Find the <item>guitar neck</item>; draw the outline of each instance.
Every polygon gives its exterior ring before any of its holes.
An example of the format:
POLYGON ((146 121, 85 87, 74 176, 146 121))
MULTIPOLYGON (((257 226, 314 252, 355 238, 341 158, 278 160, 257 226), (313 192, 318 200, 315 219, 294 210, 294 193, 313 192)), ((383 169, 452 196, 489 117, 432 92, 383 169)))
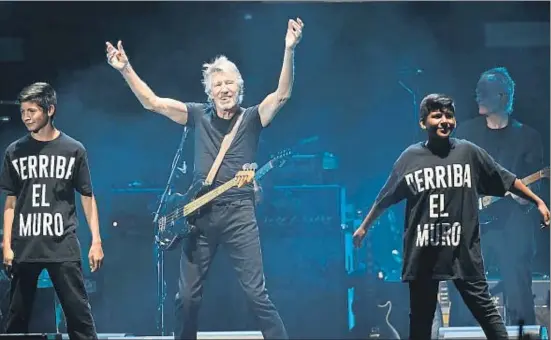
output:
POLYGON ((183 211, 183 217, 187 216, 211 201, 225 192, 230 189, 237 184, 237 178, 235 178, 212 190, 200 197, 182 207, 183 211))
MULTIPOLYGON (((540 171, 537 172, 532 174, 522 179, 521 180, 522 184, 529 185, 539 180, 543 177, 540 171)), ((504 197, 487 196, 482 198, 481 197, 482 203, 482 207, 486 207, 493 203, 494 203, 502 199, 504 197)), ((504 195, 506 196, 511 195, 511 194, 512 193, 508 192, 504 195)))
POLYGON ((532 184, 532 183, 537 181, 542 178, 541 174, 540 172, 536 172, 526 177, 521 180, 523 184, 528 185, 532 184))
POLYGON ((264 165, 258 170, 257 171, 255 177, 256 180, 259 180, 264 176, 271 170, 274 168, 271 161, 270 161, 264 165))

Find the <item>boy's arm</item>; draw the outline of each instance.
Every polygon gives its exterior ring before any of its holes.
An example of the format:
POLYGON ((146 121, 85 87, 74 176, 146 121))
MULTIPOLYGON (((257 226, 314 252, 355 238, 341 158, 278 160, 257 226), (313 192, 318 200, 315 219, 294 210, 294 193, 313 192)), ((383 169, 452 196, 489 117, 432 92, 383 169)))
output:
POLYGON ((97 205, 96 200, 94 195, 89 196, 81 195, 81 201, 87 222, 89 226, 92 237, 92 245, 97 244, 101 244, 101 239, 99 227, 99 222, 97 205))
POLYGON ((391 173, 382 189, 380 191, 371 209, 354 234, 354 242, 356 247, 359 247, 368 229, 381 215, 384 211, 393 205, 401 201, 407 197, 407 186, 403 180, 403 167, 402 167, 405 151, 395 163, 391 173))
MULTIPOLYGON (((14 213, 16 201, 16 196, 7 195, 5 202, 3 222, 3 243, 4 253, 7 250, 11 250, 12 231, 14 218, 14 213)), ((4 264, 11 265, 11 259, 9 259, 9 263, 6 263, 8 259, 4 259, 4 264)))

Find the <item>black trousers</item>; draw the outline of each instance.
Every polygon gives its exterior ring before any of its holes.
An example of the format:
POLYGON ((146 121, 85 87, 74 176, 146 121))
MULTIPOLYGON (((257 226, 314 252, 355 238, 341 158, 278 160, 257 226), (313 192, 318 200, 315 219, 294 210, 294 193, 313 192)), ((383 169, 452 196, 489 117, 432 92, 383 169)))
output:
MULTIPOLYGON (((508 335, 502 319, 489 295, 488 283, 484 280, 472 281, 458 280, 454 280, 454 284, 461 295, 464 301, 482 328, 488 340, 508 339, 508 335)), ((415 280, 409 282, 410 296, 410 339, 415 340, 424 340, 431 339, 431 329, 433 322, 437 301, 439 282, 438 280, 415 280)))
POLYGON ((10 289, 10 304, 7 316, 6 327, 6 333, 28 333, 29 323, 40 273, 45 268, 48 272, 55 291, 58 297, 66 318, 68 334, 71 340, 84 340, 97 339, 97 334, 86 290, 80 261, 73 262, 47 263, 13 263, 13 276, 10 289))
MULTIPOLYGON (((506 323, 512 325, 518 325, 521 319, 527 325, 535 325, 536 321, 534 301, 532 286, 532 263, 535 249, 534 230, 530 225, 538 225, 531 215, 514 214, 505 226, 482 226, 482 251, 486 266, 494 265, 498 268, 505 298, 506 318, 506 323)), ((476 323, 461 300, 456 290, 450 289, 449 293, 451 302, 450 319, 450 326, 470 326, 476 323)))
POLYGON ((180 266, 179 291, 176 296, 175 314, 176 320, 175 339, 197 339, 198 316, 203 294, 203 283, 207 276, 208 271, 219 245, 225 246, 238 277, 241 286, 248 300, 249 307, 254 314, 265 339, 287 339, 288 335, 278 312, 269 297, 266 289, 258 228, 255 215, 255 208, 252 200, 241 200, 230 204, 222 205, 212 205, 198 217, 195 223, 198 233, 193 237, 184 240, 182 248, 180 266))

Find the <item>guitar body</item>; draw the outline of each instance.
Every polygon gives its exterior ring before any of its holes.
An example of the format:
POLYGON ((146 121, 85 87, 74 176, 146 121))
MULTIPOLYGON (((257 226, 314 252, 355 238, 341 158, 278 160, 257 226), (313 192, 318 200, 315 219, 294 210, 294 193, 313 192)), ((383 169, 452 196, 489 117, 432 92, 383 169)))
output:
POLYGON ((356 248, 354 257, 356 270, 349 276, 351 285, 354 289, 354 298, 352 308, 355 318, 355 325, 351 332, 355 339, 389 339, 396 340, 400 339, 400 334, 390 322, 390 316, 392 312, 392 302, 389 296, 385 296, 385 292, 384 281, 378 277, 373 255, 372 242, 373 233, 372 232, 367 235, 365 242, 366 254, 365 263, 365 271, 357 269, 361 268, 359 256, 360 253, 356 248))
MULTIPOLYGON (((174 221, 167 222, 166 215, 159 218, 157 225, 157 233, 156 240, 160 248, 164 251, 172 250, 175 249, 182 239, 186 238, 192 235, 195 229, 194 223, 194 217, 200 212, 200 208, 192 214, 178 219, 174 221)), ((208 191, 208 187, 204 185, 203 181, 195 181, 190 187, 187 192, 183 195, 179 193, 175 193, 169 196, 164 211, 171 215, 178 211, 178 207, 182 207, 194 201, 197 197, 201 196, 204 192, 208 191)))
MULTIPOLYGON (((503 205, 509 200, 514 200, 510 197, 504 197, 499 200, 494 199, 492 204, 483 209, 479 211, 479 225, 486 225, 493 224, 499 221, 500 217, 500 211, 503 211, 503 205)), ((531 206, 526 207, 530 208, 531 206)))
MULTIPOLYGON (((168 200, 163 210, 163 215, 159 217, 156 226, 157 233, 156 237, 156 241, 160 249, 165 251, 174 249, 180 242, 181 240, 190 236, 195 232, 194 220, 199 213, 202 206, 203 206, 227 190, 235 186, 240 187, 254 180, 257 164, 244 164, 243 170, 237 173, 235 178, 212 190, 210 186, 206 186, 204 181, 195 181, 184 195, 177 193, 171 195, 168 200)), ((280 153, 261 168, 256 177, 258 181, 271 170, 276 167, 282 166, 287 158, 293 153, 290 151, 286 150, 280 153)))
MULTIPOLYGON (((215 188, 211 188, 211 186, 206 186, 204 180, 195 181, 184 195, 176 193, 170 196, 163 210, 163 215, 159 217, 156 223, 156 231, 157 229, 156 241, 159 248, 164 251, 173 249, 179 244, 182 239, 189 237, 195 232, 194 220, 199 213, 201 208, 225 192, 233 187, 242 187, 255 179, 256 163, 248 164, 243 164, 243 170, 238 172, 234 178, 215 188)), ((275 162, 282 159, 290 153, 284 153, 266 164, 261 170, 257 179, 259 179, 275 166, 275 162)))
MULTIPOLYGON (((499 218, 500 205, 506 200, 514 200, 509 192, 503 197, 498 197, 486 196, 480 197, 478 201, 479 209, 479 221, 480 225, 485 225, 497 222, 499 218)), ((529 185, 542 179, 550 177, 550 167, 546 167, 528 176, 521 179, 521 180, 525 185, 529 185)), ((528 213, 533 207, 533 205, 528 205, 522 209, 524 209, 524 213, 528 213)))
POLYGON ((354 290, 354 298, 352 307, 355 317, 356 323, 351 332, 352 337, 356 339, 385 339, 400 340, 400 334, 391 323, 390 318, 392 311, 392 302, 382 296, 381 292, 384 292, 385 287, 382 287, 383 281, 364 272, 363 272, 354 274, 355 278, 352 278, 354 290))
POLYGON ((158 218, 156 225, 157 230, 156 241, 161 250, 169 250, 174 249, 182 239, 189 237, 194 233, 196 229, 193 222, 201 208, 234 186, 241 187, 251 182, 254 178, 256 167, 256 163, 248 164, 243 165, 244 170, 238 172, 234 178, 211 190, 211 186, 206 186, 204 181, 197 181, 192 184, 185 195, 175 194, 171 195, 163 211, 163 215, 158 218))

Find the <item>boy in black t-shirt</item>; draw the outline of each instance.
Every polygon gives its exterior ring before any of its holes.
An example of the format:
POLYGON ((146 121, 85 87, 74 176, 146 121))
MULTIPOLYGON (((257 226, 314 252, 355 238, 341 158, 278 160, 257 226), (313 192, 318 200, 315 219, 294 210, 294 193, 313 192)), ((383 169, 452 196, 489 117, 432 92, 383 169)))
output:
POLYGON ((550 213, 544 202, 511 173, 494 161, 485 150, 467 141, 449 137, 456 125, 454 104, 450 97, 438 94, 431 94, 424 98, 420 106, 420 126, 427 131, 428 140, 409 146, 398 158, 386 183, 379 193, 372 208, 354 235, 355 246, 359 247, 369 227, 384 210, 403 199, 407 199, 404 238, 402 280, 409 283, 410 295, 410 339, 426 340, 431 338, 431 327, 437 302, 438 283, 442 280, 453 280, 463 299, 489 339, 507 339, 508 335, 502 319, 490 297, 481 254, 478 213, 478 195, 502 196, 509 191, 536 204, 545 224, 549 225, 550 213))
POLYGON ((75 202, 75 190, 81 194, 82 204, 92 235, 92 244, 89 255, 91 271, 99 270, 103 257, 96 202, 93 193, 86 151, 82 144, 54 127, 53 122, 57 104, 56 93, 50 85, 45 83, 35 83, 23 89, 19 96, 21 117, 30 133, 9 145, 6 150, 0 180, 0 188, 7 194, 4 211, 3 261, 11 277, 10 306, 6 323, 6 333, 27 333, 39 275, 43 269, 47 269, 64 312, 70 339, 98 339, 83 279, 80 247, 76 234, 77 221, 75 202))

